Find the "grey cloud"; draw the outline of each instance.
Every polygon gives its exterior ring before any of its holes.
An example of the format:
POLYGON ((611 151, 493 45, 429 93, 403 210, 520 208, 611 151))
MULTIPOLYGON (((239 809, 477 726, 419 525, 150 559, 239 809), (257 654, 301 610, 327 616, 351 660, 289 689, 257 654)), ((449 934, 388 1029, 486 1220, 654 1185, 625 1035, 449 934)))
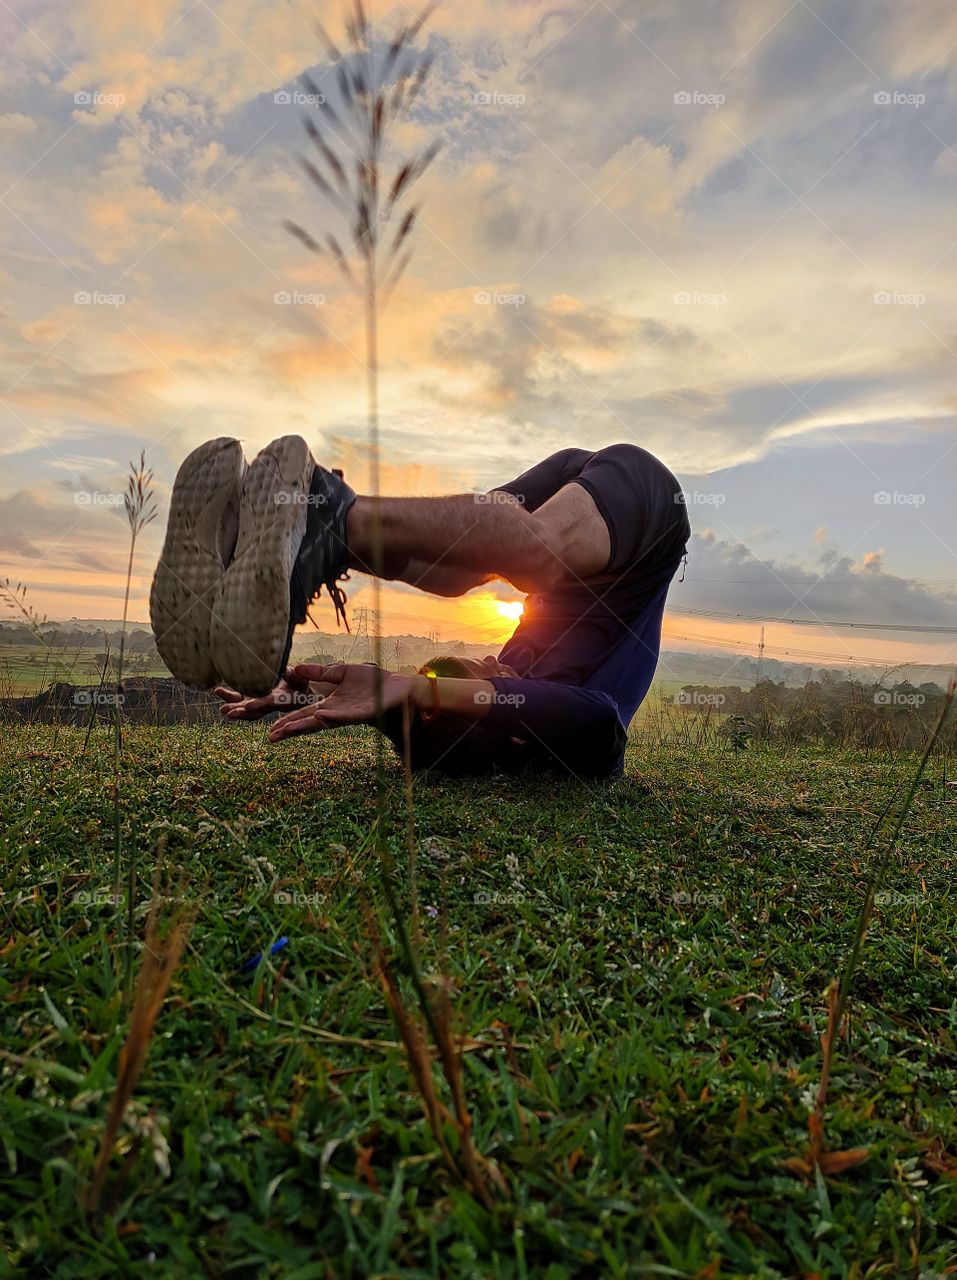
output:
POLYGON ((719 540, 711 532, 693 535, 686 581, 672 592, 671 603, 673 607, 762 616, 768 619, 791 617, 824 623, 850 620, 895 624, 957 626, 957 593, 933 592, 913 580, 884 571, 880 555, 865 564, 828 550, 822 553, 818 570, 794 561, 757 557, 745 543, 719 540))
MULTIPOLYGON (((500 406, 511 406, 515 415, 527 420, 543 407, 551 413, 560 405, 568 415, 583 401, 601 395, 603 379, 612 385, 618 368, 634 364, 643 351, 690 352, 702 343, 689 329, 621 315, 598 307, 571 308, 542 307, 528 300, 519 305, 491 305, 479 308, 475 323, 461 316, 438 332, 433 342, 434 359, 453 367, 465 367, 483 371, 489 390, 500 406), (588 351, 599 349, 610 358, 611 371, 597 378, 593 372, 583 373, 588 351)), ((512 286, 501 286, 500 293, 507 294, 512 286)))

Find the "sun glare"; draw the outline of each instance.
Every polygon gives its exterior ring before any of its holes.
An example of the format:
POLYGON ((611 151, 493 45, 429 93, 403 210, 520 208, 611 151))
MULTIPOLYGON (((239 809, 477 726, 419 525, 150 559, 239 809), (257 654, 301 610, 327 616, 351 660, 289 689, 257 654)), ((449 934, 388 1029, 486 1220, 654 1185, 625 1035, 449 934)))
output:
POLYGON ((516 621, 520 619, 522 615, 524 607, 524 602, 520 601, 496 601, 495 608, 500 615, 512 621, 516 621))

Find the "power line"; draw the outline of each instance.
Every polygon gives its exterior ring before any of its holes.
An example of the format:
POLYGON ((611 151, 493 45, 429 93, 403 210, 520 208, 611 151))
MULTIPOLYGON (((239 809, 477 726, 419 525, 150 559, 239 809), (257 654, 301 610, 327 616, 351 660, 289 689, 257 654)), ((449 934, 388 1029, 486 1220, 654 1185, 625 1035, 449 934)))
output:
MULTIPOLYGON (((810 584, 806 580, 787 580, 776 576, 760 579, 751 578, 742 579, 709 578, 697 577, 690 568, 686 580, 690 583, 715 583, 760 586, 764 587, 778 585, 818 588, 832 586, 848 586, 859 585, 866 580, 861 577, 837 578, 827 577, 819 578, 810 584)), ((908 585, 957 585, 957 579, 906 579, 908 585)))
POLYGON ((803 619, 780 617, 772 618, 765 614, 728 613, 697 609, 672 609, 671 612, 685 616, 699 616, 724 620, 743 620, 774 625, 782 624, 811 626, 828 628, 845 627, 900 632, 957 634, 957 626, 950 627, 946 626, 825 620, 814 618, 803 619))
MULTIPOLYGON (((848 654, 836 654, 823 651, 770 645, 765 645, 765 653, 781 654, 791 658, 813 659, 817 663, 827 662, 833 665, 851 662, 861 665, 880 667, 905 667, 915 669, 937 670, 950 667, 949 663, 921 663, 897 659, 879 659, 848 654)), ((754 647, 753 642, 729 640, 718 637, 673 634, 665 637, 666 640, 679 640, 717 646, 722 648, 735 647, 746 649, 750 652, 742 656, 749 656, 754 647)), ((807 665, 799 661, 793 665, 807 665)))

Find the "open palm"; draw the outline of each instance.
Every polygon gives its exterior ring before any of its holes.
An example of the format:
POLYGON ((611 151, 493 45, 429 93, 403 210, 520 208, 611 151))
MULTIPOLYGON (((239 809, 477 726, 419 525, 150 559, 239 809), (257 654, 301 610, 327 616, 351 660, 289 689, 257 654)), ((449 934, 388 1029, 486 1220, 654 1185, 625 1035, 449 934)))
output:
POLYGON ((380 712, 400 706, 409 696, 410 678, 389 672, 373 664, 339 664, 328 666, 301 664, 293 669, 292 678, 313 687, 318 683, 331 689, 323 701, 296 709, 279 718, 270 729, 270 740, 277 742, 287 737, 342 725, 373 723, 380 712))

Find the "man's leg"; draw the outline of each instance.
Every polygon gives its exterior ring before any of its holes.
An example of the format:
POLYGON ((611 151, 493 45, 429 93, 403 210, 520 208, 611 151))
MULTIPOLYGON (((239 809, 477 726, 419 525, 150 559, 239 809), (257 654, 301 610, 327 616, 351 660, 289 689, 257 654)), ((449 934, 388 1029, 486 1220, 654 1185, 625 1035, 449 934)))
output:
POLYGON ((534 512, 530 512, 510 494, 498 490, 492 495, 463 495, 441 498, 357 498, 347 516, 347 537, 351 567, 368 573, 378 569, 383 577, 403 580, 441 595, 456 595, 495 577, 503 577, 523 592, 540 592, 600 574, 610 560, 610 535, 591 495, 581 486, 570 482, 534 512))

